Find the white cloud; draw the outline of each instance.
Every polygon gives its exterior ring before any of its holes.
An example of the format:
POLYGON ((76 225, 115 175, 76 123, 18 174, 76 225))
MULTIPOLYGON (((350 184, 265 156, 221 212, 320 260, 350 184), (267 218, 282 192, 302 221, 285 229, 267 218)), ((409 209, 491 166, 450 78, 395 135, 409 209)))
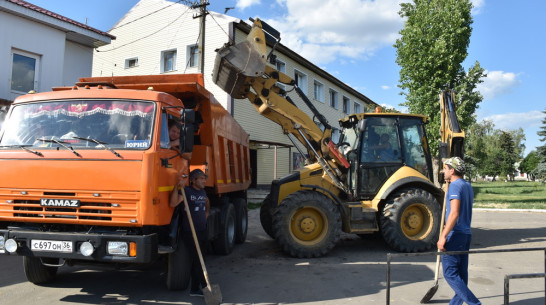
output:
POLYGON ((478 84, 477 89, 483 96, 485 100, 492 99, 500 95, 506 94, 511 92, 513 88, 519 86, 521 82, 518 78, 517 74, 511 72, 495 71, 484 71, 487 73, 487 77, 483 78, 484 82, 480 84, 478 84))
POLYGON ((383 85, 380 87, 384 90, 390 90, 391 88, 392 87, 387 85, 383 85))
POLYGON ((485 6, 485 0, 473 0, 471 1, 473 5, 472 12, 472 14, 476 15, 480 13, 482 8, 485 6))
POLYGON ((403 20, 398 14, 402 0, 384 0, 380 1, 366 0, 276 0, 279 4, 286 8, 286 13, 283 17, 266 21, 282 33, 282 42, 290 48, 316 64, 325 64, 334 60, 338 57, 344 57, 354 59, 365 59, 373 54, 373 51, 379 48, 392 45, 398 36, 398 32, 403 26, 403 20))
POLYGON ((237 0, 236 7, 239 9, 243 10, 248 7, 255 5, 257 5, 261 3, 261 0, 237 0))
POLYGON ((484 118, 485 120, 492 121, 497 129, 505 130, 523 128, 524 130, 532 128, 538 128, 545 116, 542 111, 536 110, 522 113, 512 113, 493 115, 488 116, 484 118))

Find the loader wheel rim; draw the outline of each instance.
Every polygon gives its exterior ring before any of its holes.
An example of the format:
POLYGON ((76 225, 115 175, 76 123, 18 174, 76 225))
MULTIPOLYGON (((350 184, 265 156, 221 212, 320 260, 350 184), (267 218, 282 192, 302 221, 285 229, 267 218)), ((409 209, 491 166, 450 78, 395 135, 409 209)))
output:
POLYGON ((425 238, 431 232, 433 225, 433 218, 432 213, 427 207, 427 206, 421 203, 411 205, 403 211, 401 221, 401 225, 404 235, 408 238, 412 240, 420 240, 425 238))
POLYGON ((290 220, 290 232, 293 238, 297 240, 299 243, 311 245, 316 244, 323 240, 326 235, 328 227, 328 224, 326 216, 322 211, 312 207, 304 207, 294 212, 290 220))

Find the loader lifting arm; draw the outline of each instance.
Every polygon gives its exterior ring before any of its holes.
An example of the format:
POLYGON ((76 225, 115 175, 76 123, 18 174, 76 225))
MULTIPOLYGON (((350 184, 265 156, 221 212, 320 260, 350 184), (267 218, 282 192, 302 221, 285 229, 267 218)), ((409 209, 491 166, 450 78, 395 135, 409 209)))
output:
POLYGON ((342 181, 343 172, 341 168, 348 167, 348 163, 331 140, 332 128, 304 94, 291 77, 267 65, 268 56, 267 52, 266 37, 274 39, 277 43, 280 39, 279 33, 264 22, 256 19, 245 41, 237 44, 227 44, 218 50, 213 75, 213 81, 233 98, 238 99, 248 99, 257 111, 261 115, 280 125, 285 134, 295 137, 306 147, 310 161, 319 163, 325 172, 338 188, 348 193, 348 188, 342 181), (323 132, 318 125, 287 96, 285 91, 276 85, 278 82, 286 85, 293 86, 296 92, 324 127, 323 132))

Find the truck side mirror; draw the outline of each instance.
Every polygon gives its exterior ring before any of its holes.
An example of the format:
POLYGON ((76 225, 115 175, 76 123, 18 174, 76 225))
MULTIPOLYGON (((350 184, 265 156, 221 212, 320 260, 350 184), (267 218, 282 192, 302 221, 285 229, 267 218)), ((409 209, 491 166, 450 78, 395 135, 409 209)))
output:
POLYGON ((180 117, 183 124, 180 131, 180 149, 181 153, 192 152, 194 143, 194 129, 195 115, 195 111, 191 109, 182 109, 180 112, 180 117))

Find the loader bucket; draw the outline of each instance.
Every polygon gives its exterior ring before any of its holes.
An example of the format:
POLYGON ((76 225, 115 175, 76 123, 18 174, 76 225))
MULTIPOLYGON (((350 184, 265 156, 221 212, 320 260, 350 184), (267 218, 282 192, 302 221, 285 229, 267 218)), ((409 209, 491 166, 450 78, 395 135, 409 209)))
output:
POLYGON ((217 53, 213 75, 213 81, 233 98, 241 99, 245 97, 245 90, 248 90, 248 86, 247 77, 258 77, 264 74, 266 61, 264 57, 248 40, 234 45, 225 44, 217 53))
POLYGON ((265 72, 267 58, 266 35, 262 27, 264 27, 274 34, 266 33, 274 40, 278 41, 280 34, 270 26, 258 19, 254 20, 250 19, 253 21, 253 25, 245 41, 235 44, 229 43, 220 48, 217 52, 213 74, 213 81, 232 97, 238 99, 245 98, 250 86, 250 78, 261 77, 265 72))

